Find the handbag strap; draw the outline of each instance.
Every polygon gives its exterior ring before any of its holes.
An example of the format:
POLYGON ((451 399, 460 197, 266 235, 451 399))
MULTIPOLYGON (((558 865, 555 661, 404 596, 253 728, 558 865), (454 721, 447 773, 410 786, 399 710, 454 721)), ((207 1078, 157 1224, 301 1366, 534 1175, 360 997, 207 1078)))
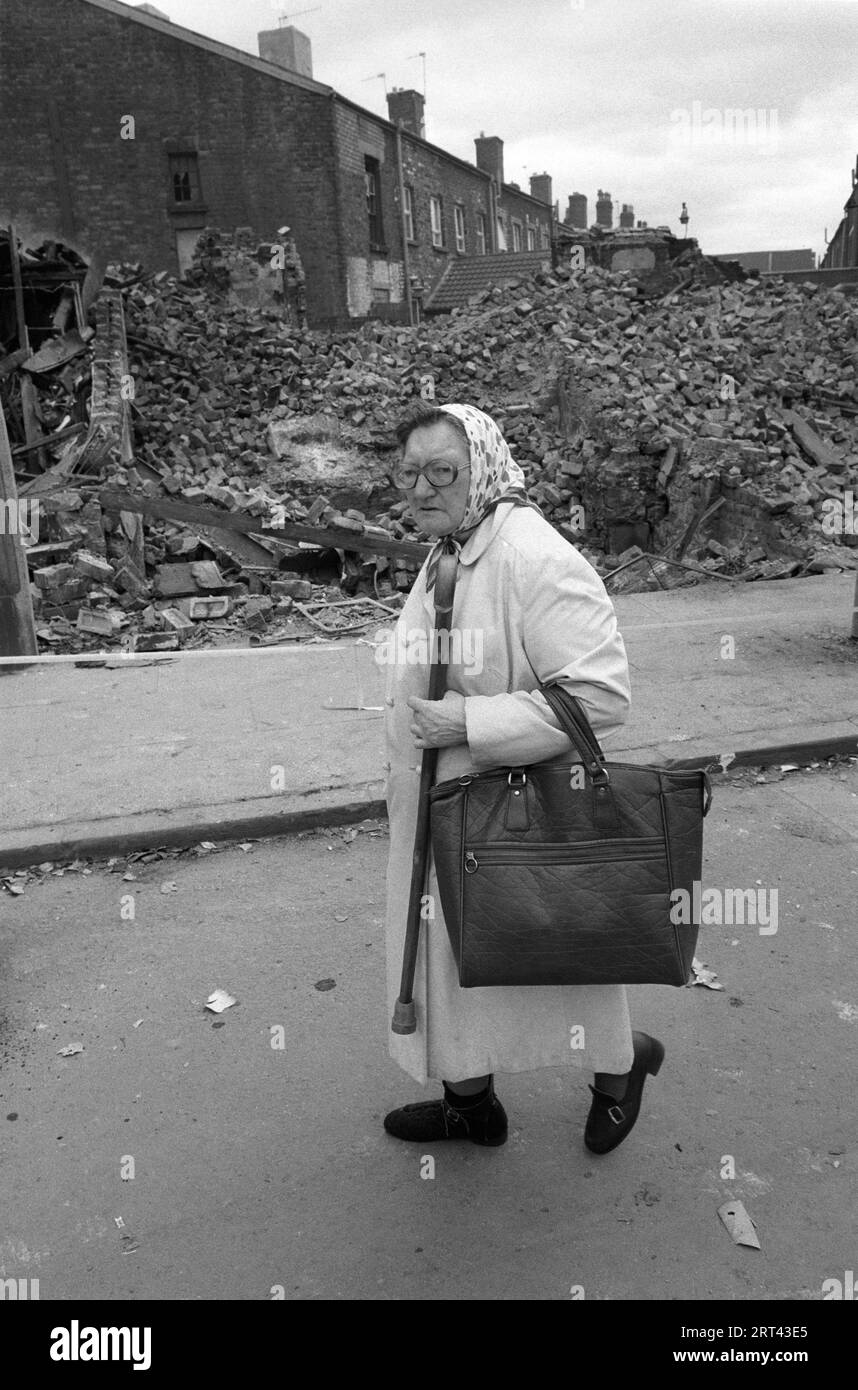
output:
MULTIPOLYGON (((591 775, 604 777, 604 754, 593 731, 583 707, 577 699, 556 682, 540 684, 540 691, 557 716, 564 730, 579 752, 591 775)), ((434 588, 435 608, 435 626, 438 631, 450 631, 458 568, 458 553, 453 549, 443 550, 439 556, 434 588)), ((439 652, 436 646, 435 655, 431 666, 428 699, 433 700, 442 699, 446 687, 446 663, 438 659, 439 652)))
MULTIPOLYGON (((449 631, 451 627, 453 604, 458 568, 458 554, 454 549, 442 551, 438 561, 434 590, 435 612, 435 626, 438 631, 449 631)), ((446 687, 447 663, 439 660, 440 643, 435 649, 430 671, 428 700, 442 699, 446 687)))
POLYGON ((604 773, 605 757, 587 716, 579 700, 556 682, 540 686, 540 691, 560 722, 563 729, 577 749, 592 777, 604 773))

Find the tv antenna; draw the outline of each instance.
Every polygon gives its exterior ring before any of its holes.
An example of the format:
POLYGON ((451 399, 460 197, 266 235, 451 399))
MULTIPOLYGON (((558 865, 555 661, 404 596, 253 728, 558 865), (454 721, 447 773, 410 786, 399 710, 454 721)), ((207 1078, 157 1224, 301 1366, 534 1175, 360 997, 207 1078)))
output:
POLYGON ((316 12, 322 8, 322 6, 317 6, 297 12, 293 12, 279 16, 279 26, 282 27, 284 25, 285 21, 307 13, 316 12))
POLYGON ((387 97, 388 91, 387 92, 386 75, 384 72, 374 74, 362 81, 369 81, 379 79, 384 81, 385 97, 387 97))
POLYGON ((426 99, 426 51, 421 51, 413 55, 409 55, 409 60, 417 58, 422 58, 423 82, 423 91, 424 103, 426 99))

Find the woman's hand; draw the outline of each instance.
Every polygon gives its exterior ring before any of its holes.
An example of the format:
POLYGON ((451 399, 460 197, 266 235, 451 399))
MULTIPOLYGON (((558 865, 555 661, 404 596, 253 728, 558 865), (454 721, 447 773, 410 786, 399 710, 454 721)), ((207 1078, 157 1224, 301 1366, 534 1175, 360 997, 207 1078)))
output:
POLYGON ((414 696, 408 697, 407 704, 414 712, 414 720, 410 726, 417 748, 449 746, 466 743, 465 699, 461 694, 448 690, 441 701, 430 701, 414 696))

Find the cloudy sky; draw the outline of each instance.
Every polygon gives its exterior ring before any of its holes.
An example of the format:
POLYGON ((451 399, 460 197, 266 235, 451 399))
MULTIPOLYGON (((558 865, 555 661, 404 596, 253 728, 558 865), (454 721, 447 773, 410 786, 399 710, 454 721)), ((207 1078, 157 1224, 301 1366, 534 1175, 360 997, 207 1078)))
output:
POLYGON ((197 0, 155 0, 172 21, 255 54, 257 30, 275 28, 282 13, 312 39, 314 77, 371 110, 386 115, 385 87, 424 87, 421 51, 426 53, 426 138, 473 162, 473 138, 483 131, 505 141, 505 178, 527 188, 530 173, 551 172, 563 215, 571 192, 586 192, 593 222, 597 189, 609 190, 616 204, 632 203, 637 218, 681 232, 678 216, 684 200, 691 216, 688 231, 711 253, 809 246, 820 255, 841 218, 858 152, 858 0, 422 0, 197 0))

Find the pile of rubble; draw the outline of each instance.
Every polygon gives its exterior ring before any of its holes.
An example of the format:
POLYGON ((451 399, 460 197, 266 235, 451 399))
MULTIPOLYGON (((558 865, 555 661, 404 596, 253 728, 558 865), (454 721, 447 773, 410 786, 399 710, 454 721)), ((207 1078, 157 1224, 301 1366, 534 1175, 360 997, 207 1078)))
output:
MULTIPOLYGON (((211 229, 185 282, 130 266, 110 266, 86 312, 77 286, 89 271, 66 254, 41 314, 41 336, 22 351, 7 317, 0 324, 0 393, 9 424, 21 495, 39 496, 46 533, 28 550, 41 637, 58 645, 128 641, 155 646, 221 641, 249 630, 265 641, 363 627, 397 608, 425 554, 391 483, 395 422, 415 398, 472 402, 497 418, 545 515, 607 575, 622 565, 613 588, 698 581, 702 571, 755 578, 856 566, 858 534, 824 524, 832 502, 858 483, 858 336, 852 298, 843 290, 725 275, 692 248, 667 285, 647 273, 560 269, 483 293, 465 308, 411 328, 374 321, 349 331, 301 333, 284 322, 267 246, 238 245, 211 229), (26 426, 21 379, 36 385, 37 430, 26 426), (645 572, 629 561, 654 552, 673 561, 645 572)), ((56 250, 25 256, 24 282, 56 250)))
MULTIPOLYGON (((752 577, 854 565, 855 536, 826 526, 826 501, 843 497, 853 478, 858 410, 855 316, 848 292, 733 275, 690 248, 664 293, 664 276, 600 270, 541 272, 528 282, 484 292, 461 311, 409 328, 372 322, 355 331, 272 340, 272 331, 228 308, 221 336, 229 353, 216 352, 200 325, 157 299, 154 321, 163 324, 162 342, 188 356, 151 368, 159 386, 207 394, 205 406, 187 411, 186 449, 175 397, 163 405, 167 420, 148 426, 175 460, 168 486, 184 489, 209 464, 203 485, 222 485, 218 467, 258 474, 297 520, 308 516, 300 494, 326 482, 324 469, 296 471, 296 445, 313 440, 330 461, 337 506, 345 492, 395 537, 411 535, 405 504, 391 499, 388 483, 393 423, 416 395, 471 401, 496 417, 530 480, 530 494, 605 574, 630 548, 679 549, 691 521, 720 493, 726 502, 686 545, 710 570, 752 577), (267 451, 257 429, 242 429, 242 420, 268 419, 267 451), (203 436, 215 441, 216 459, 203 450, 203 436)), ((323 498, 315 502, 314 522, 327 516, 323 498)))
MULTIPOLYGON (((25 534, 37 637, 57 650, 122 645, 149 650, 245 639, 264 642, 316 638, 389 622, 422 559, 422 547, 400 545, 356 509, 319 498, 312 475, 310 506, 290 497, 287 512, 278 480, 267 486, 266 465, 273 464, 259 420, 266 406, 248 379, 263 358, 292 351, 296 333, 282 324, 277 306, 233 302, 236 262, 244 270, 244 247, 227 260, 227 276, 219 278, 211 238, 199 248, 200 289, 134 268, 108 267, 91 293, 88 320, 82 311, 80 287, 89 269, 63 247, 39 304, 46 251, 20 249, 18 264, 24 311, 7 313, 13 296, 0 296, 5 313, 0 344, 0 401, 8 424, 21 517, 29 513, 29 535, 25 534), (66 333, 56 319, 67 291, 77 305, 78 329, 66 333), (208 375, 191 347, 204 338, 208 375), (29 386, 35 407, 31 421, 22 407, 29 386), (182 332, 170 331, 181 317, 182 332)), ((0 290, 4 283, 0 242, 0 290)))
MULTIPOLYGON (((284 336, 273 308, 249 317, 236 307, 221 306, 212 338, 212 308, 168 282, 131 292, 129 314, 145 314, 152 356, 136 365, 147 392, 145 419, 137 427, 162 466, 171 463, 165 486, 180 490, 225 485, 220 472, 236 467, 234 487, 261 478, 297 520, 309 514, 295 493, 295 444, 313 439, 330 454, 343 445, 353 461, 332 471, 332 486, 362 493, 377 522, 401 537, 411 534, 402 502, 383 507, 393 444, 392 425, 418 394, 470 401, 496 416, 531 482, 530 492, 554 523, 567 527, 574 507, 592 515, 579 539, 608 566, 625 547, 612 533, 647 522, 652 540, 664 516, 677 526, 676 490, 693 478, 723 478, 728 490, 738 485, 747 509, 782 520, 753 548, 805 560, 827 543, 822 502, 843 493, 856 443, 858 341, 851 297, 844 291, 751 278, 741 282, 718 278, 712 262, 698 255, 680 286, 653 300, 648 276, 600 270, 541 272, 530 282, 485 292, 462 311, 409 328, 371 322, 352 332, 284 336), (646 499, 646 509, 623 498, 619 508, 609 495, 624 483, 646 499), (159 361, 153 332, 170 357, 159 361), (271 454, 285 458, 285 468, 274 467, 271 454), (269 421, 263 440, 259 419, 269 421)), ((313 473, 301 475, 298 491, 313 489, 313 473)), ((220 500, 237 506, 237 497, 224 492, 220 500)), ((327 515, 318 505, 312 521, 327 515)))

